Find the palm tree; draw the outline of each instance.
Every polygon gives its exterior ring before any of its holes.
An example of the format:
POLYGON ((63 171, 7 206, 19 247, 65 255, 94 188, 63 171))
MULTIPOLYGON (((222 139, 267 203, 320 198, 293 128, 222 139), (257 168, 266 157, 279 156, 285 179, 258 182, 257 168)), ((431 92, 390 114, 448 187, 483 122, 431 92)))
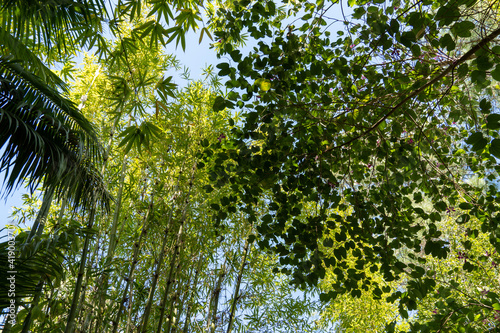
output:
POLYGON ((58 92, 46 84, 39 78, 25 70, 17 63, 7 57, 0 56, 0 129, 0 145, 4 150, 0 158, 0 170, 6 171, 6 191, 9 192, 25 179, 31 187, 37 186, 42 179, 46 188, 53 187, 61 194, 68 193, 76 205, 89 203, 88 198, 105 199, 107 195, 95 166, 102 158, 101 150, 95 133, 89 121, 84 118, 72 102, 60 96, 58 92), (67 192, 68 188, 78 189, 84 192, 67 192), (95 191, 90 197, 82 193, 95 191))
POLYGON ((0 171, 5 172, 5 194, 9 194, 12 190, 26 180, 31 190, 42 181, 47 191, 63 196, 68 196, 75 206, 89 207, 98 200, 107 205, 110 199, 97 168, 103 158, 102 150, 92 125, 81 113, 73 103, 60 94, 66 90, 64 82, 47 67, 37 54, 42 53, 46 55, 44 60, 50 63, 59 57, 72 52, 78 46, 91 46, 90 36, 98 36, 101 13, 105 13, 105 6, 100 0, 77 2, 63 0, 27 1, 5 0, 0 7, 0 53, 0 86, 0 148, 4 148, 0 160, 0 171))
MULTIPOLYGON (((22 257, 24 262, 35 262, 29 254, 28 247, 40 243, 34 240, 34 236, 43 234, 44 222, 54 195, 67 198, 75 207, 86 207, 93 211, 98 201, 107 208, 111 198, 105 187, 98 168, 104 157, 103 151, 92 124, 83 116, 74 103, 61 95, 67 91, 65 83, 44 64, 50 64, 59 58, 73 52, 78 45, 92 46, 89 37, 98 35, 95 30, 100 20, 100 13, 104 11, 104 4, 90 1, 76 2, 63 0, 21 1, 6 0, 0 4, 0 149, 0 171, 5 173, 4 183, 6 195, 26 180, 32 190, 42 182, 45 189, 44 202, 30 233, 26 238, 22 257), (44 60, 40 58, 39 54, 44 54, 44 60)), ((46 280, 43 276, 43 271, 57 266, 49 266, 46 255, 41 267, 31 265, 19 267, 19 277, 31 277, 20 281, 18 288, 24 292, 24 296, 34 295, 33 306, 37 305, 41 288, 46 280)), ((26 319, 24 329, 29 329, 31 320, 26 319)), ((56 256, 54 262, 61 263, 61 256, 56 256)), ((6 299, 0 295, 0 301, 6 299)))

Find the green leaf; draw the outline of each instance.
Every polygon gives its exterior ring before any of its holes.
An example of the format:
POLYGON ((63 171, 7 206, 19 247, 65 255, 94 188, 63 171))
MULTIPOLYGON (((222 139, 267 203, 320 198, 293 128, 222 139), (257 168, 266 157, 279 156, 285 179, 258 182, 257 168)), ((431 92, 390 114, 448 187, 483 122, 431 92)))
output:
POLYGON ((491 143, 489 149, 490 154, 498 158, 500 158, 500 139, 493 139, 491 143))
POLYGON ((471 81, 474 83, 478 83, 478 84, 482 83, 486 81, 486 71, 479 70, 475 70, 471 72, 471 81))
POLYGON ((341 232, 335 234, 335 238, 337 242, 344 242, 346 240, 346 236, 345 232, 341 231, 341 232))
POLYGON ((264 91, 264 92, 269 90, 271 88, 271 84, 270 80, 265 79, 261 78, 260 78, 256 80, 254 84, 258 86, 260 89, 260 90, 264 91))
POLYGON ((414 57, 419 57, 421 54, 421 50, 419 45, 418 44, 414 44, 413 46, 412 44, 411 50, 414 57))
POLYGON ((478 152, 483 150, 486 146, 488 142, 485 138, 483 138, 477 142, 473 145, 471 149, 474 151, 478 152))
POLYGON ((324 94, 326 95, 322 95, 321 98, 323 105, 327 106, 331 104, 332 102, 332 97, 331 99, 328 95, 324 94))
POLYGON ((475 133, 474 133, 467 138, 466 143, 472 145, 476 143, 483 138, 483 133, 481 132, 477 132, 475 133))
POLYGON ((334 242, 333 241, 331 238, 325 238, 325 240, 323 242, 323 246, 329 248, 333 247, 334 242))
POLYGON ((459 208, 463 210, 470 210, 473 206, 473 205, 467 202, 464 202, 459 204, 459 208))
POLYGON ((230 65, 227 63, 221 63, 216 66, 216 67, 220 69, 219 73, 217 74, 220 76, 225 76, 230 74, 231 72, 230 65))
POLYGON ((460 65, 457 70, 457 73, 460 78, 462 78, 466 77, 469 73, 469 67, 467 63, 464 63, 460 65))
POLYGON ((489 70, 493 65, 490 61, 489 57, 485 55, 480 55, 482 56, 478 56, 475 60, 478 69, 484 71, 489 70))
POLYGON ((500 81, 500 63, 499 66, 498 64, 492 72, 491 70, 491 74, 492 78, 496 80, 496 81, 500 81))
POLYGON ((465 261, 463 265, 463 269, 466 271, 471 272, 475 270, 478 267, 472 264, 468 261, 465 261))
POLYGON ((325 302, 325 303, 329 301, 333 298, 333 297, 334 296, 329 293, 320 293, 319 298, 321 302, 325 302))
POLYGON ((477 132, 468 137, 467 141, 466 139, 466 143, 472 145, 472 150, 475 151, 479 151, 483 149, 487 144, 487 140, 483 137, 483 133, 481 132, 477 132))
POLYGON ((268 80, 264 80, 262 81, 261 81, 260 85, 260 89, 263 91, 268 91, 271 87, 271 82, 268 80))
POLYGON ((221 111, 225 109, 226 105, 226 103, 225 99, 221 96, 217 96, 214 102, 213 106, 213 110, 217 112, 217 111, 221 111))
POLYGON ((463 21, 461 22, 455 23, 451 28, 452 33, 457 36, 462 37, 468 37, 472 36, 472 32, 471 31, 475 28, 475 24, 469 21, 463 21))
POLYGON ((487 121, 486 128, 494 130, 500 128, 500 114, 491 114, 487 116, 487 121))
POLYGON ((335 248, 334 253, 335 257, 340 261, 344 258, 346 258, 347 252, 346 254, 346 249, 344 247, 340 247, 336 249, 335 248))
POLYGON ((488 114, 492 111, 491 110, 492 105, 490 101, 486 99, 482 99, 480 102, 479 107, 480 105, 481 112, 486 113, 484 114, 488 114))
MULTIPOLYGON (((459 217, 458 217, 456 221, 458 224, 462 224, 466 223, 470 220, 470 216, 468 214, 464 214, 459 217)), ((472 209, 472 204, 471 207, 472 209)))
POLYGON ((455 42, 450 34, 446 33, 443 37, 440 38, 440 43, 441 47, 446 47, 448 51, 450 51, 454 50, 456 46, 455 42))
POLYGON ((361 290, 357 289, 353 289, 351 292, 351 296, 355 298, 357 298, 361 297, 361 290))

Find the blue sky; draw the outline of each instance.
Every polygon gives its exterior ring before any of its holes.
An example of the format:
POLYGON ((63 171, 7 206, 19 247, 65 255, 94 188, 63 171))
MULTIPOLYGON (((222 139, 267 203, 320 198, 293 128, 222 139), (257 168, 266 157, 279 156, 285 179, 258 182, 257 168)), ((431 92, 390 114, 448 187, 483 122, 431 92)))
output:
MULTIPOLYGON (((5 224, 10 224, 9 216, 11 215, 12 211, 12 206, 16 206, 18 207, 22 205, 21 195, 27 191, 21 189, 14 192, 6 198, 2 198, 0 202, 0 228, 4 228, 5 224)), ((4 174, 2 172, 1 176, 3 181, 4 174)), ((4 189, 2 186, 2 190, 4 189)))

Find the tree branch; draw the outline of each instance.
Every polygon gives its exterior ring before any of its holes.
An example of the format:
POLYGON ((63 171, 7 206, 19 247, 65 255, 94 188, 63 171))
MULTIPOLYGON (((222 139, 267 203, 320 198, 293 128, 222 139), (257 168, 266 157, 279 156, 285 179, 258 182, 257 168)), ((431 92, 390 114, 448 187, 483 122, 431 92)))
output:
POLYGON ((386 114, 364 132, 357 136, 341 144, 331 148, 325 152, 342 147, 348 145, 376 129, 380 124, 388 118, 396 111, 399 109, 411 99, 415 97, 429 87, 433 85, 455 69, 459 65, 470 59, 475 53, 495 38, 500 35, 500 27, 484 38, 473 47, 461 57, 448 66, 448 67, 435 77, 405 97, 397 104, 386 114))

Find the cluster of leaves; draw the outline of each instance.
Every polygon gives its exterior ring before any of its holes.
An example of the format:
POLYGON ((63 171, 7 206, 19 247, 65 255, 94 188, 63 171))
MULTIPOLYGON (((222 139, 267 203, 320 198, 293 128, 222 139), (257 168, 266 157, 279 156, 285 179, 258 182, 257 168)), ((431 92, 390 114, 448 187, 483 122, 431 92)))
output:
MULTIPOLYGON (((464 212, 455 223, 465 223, 475 216, 480 224, 470 232, 489 233, 492 247, 500 251, 497 188, 493 185, 498 169, 498 122, 494 104, 500 59, 498 46, 494 44, 500 34, 497 8, 480 1, 438 1, 374 3, 366 1, 350 1, 353 15, 342 19, 346 29, 332 36, 331 3, 300 1, 302 25, 281 27, 273 1, 256 4, 241 0, 233 9, 221 8, 219 14, 229 21, 222 26, 235 26, 237 32, 248 31, 256 46, 245 55, 229 41, 219 49, 232 60, 218 65, 219 75, 227 77, 228 95, 215 100, 214 110, 243 109, 245 119, 241 128, 234 129, 226 142, 212 144, 206 155, 219 161, 212 169, 214 181, 219 184, 230 184, 235 193, 221 204, 219 219, 233 206, 248 206, 264 196, 269 202, 269 213, 259 219, 259 247, 273 251, 283 258, 281 272, 293 275, 293 283, 304 288, 325 278, 327 269, 331 266, 336 276, 329 291, 322 296, 325 301, 347 292, 356 298, 369 289, 377 299, 389 290, 368 272, 380 275, 385 283, 407 280, 402 288, 394 290, 387 300, 399 302, 399 310, 404 319, 436 286, 436 281, 427 274, 427 256, 444 260, 450 253, 449 243, 438 226, 451 207, 459 206, 464 212), (464 181, 473 175, 487 180, 487 187, 479 187, 464 181), (316 213, 303 216, 304 207, 311 203, 317 204, 316 213), (431 209, 422 209, 418 204, 424 201, 432 202, 431 209), (342 217, 334 211, 345 211, 351 207, 352 214, 342 217), (257 14, 266 22, 256 26, 253 17, 257 14), (333 257, 326 254, 328 248, 333 249, 333 257)), ((434 327, 461 325, 459 321, 436 320, 432 323, 413 326, 415 330, 425 331, 434 327)), ((493 293, 490 302, 498 302, 498 295, 493 293)), ((223 36, 226 32, 216 31, 215 36, 223 36)))

